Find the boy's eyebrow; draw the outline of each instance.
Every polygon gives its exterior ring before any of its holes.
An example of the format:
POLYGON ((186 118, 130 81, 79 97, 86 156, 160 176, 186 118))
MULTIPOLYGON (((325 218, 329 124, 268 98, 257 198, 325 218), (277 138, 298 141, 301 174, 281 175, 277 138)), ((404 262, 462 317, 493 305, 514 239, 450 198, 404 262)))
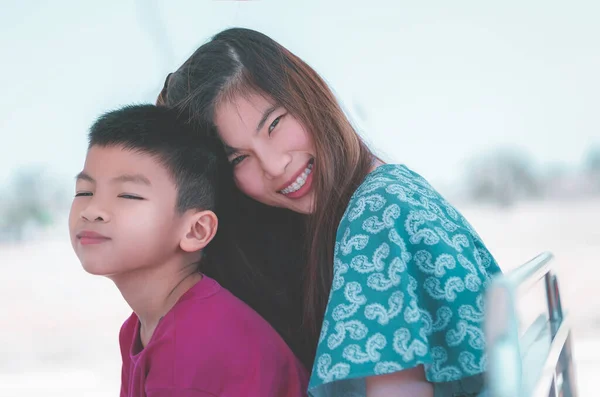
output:
POLYGON ((112 182, 123 183, 128 182, 150 186, 151 186, 151 182, 148 178, 141 174, 126 174, 113 178, 112 182))
MULTIPOLYGON (((123 183, 128 182, 150 186, 151 186, 151 182, 148 178, 141 174, 124 174, 119 176, 112 179, 112 183, 123 183)), ((76 175, 76 180, 82 180, 87 181, 91 183, 97 183, 91 176, 83 171, 76 175)))
POLYGON ((91 176, 86 173, 82 171, 83 172, 78 173, 75 178, 77 180, 83 180, 87 181, 91 183, 95 183, 95 181, 91 176))

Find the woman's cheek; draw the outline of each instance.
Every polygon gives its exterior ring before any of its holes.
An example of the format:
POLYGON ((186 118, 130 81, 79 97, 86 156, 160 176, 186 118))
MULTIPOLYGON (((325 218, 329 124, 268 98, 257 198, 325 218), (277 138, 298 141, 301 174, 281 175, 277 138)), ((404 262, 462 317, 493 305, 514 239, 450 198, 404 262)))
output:
POLYGON ((260 197, 262 190, 262 182, 257 174, 248 169, 244 170, 240 169, 235 171, 235 181, 237 186, 243 193, 260 201, 260 197))

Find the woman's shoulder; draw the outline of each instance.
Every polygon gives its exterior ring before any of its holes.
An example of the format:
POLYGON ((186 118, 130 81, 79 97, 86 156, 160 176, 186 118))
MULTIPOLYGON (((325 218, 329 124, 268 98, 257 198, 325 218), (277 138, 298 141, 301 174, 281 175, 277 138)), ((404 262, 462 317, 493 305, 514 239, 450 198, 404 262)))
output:
POLYGON ((462 224, 471 231, 472 229, 457 210, 423 177, 406 166, 399 164, 384 164, 377 168, 368 175, 353 195, 341 220, 338 232, 338 237, 342 236, 346 228, 362 227, 366 232, 374 232, 384 226, 390 227, 400 218, 406 220, 407 217, 415 218, 424 217, 428 219, 435 217, 462 224), (378 219, 384 223, 376 223, 374 217, 378 215, 382 218, 378 219))
POLYGON ((335 250, 335 259, 349 260, 356 255, 388 252, 396 254, 400 253, 415 260, 429 256, 442 255, 444 259, 449 255, 460 261, 475 261, 492 273, 499 271, 492 256, 475 230, 462 214, 429 184, 427 180, 404 165, 385 164, 371 172, 354 194, 338 227, 335 250))
POLYGON ((355 192, 350 200, 350 204, 363 201, 365 197, 369 197, 373 195, 379 195, 391 200, 408 204, 421 205, 424 199, 443 200, 443 198, 431 185, 425 178, 406 166, 401 164, 382 164, 366 176, 364 180, 355 192))

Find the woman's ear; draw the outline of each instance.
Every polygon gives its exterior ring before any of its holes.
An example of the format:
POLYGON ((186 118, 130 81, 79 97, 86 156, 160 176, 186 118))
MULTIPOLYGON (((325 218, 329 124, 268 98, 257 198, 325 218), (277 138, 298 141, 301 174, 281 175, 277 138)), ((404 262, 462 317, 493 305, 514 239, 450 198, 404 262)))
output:
POLYGON ((173 73, 169 73, 166 78, 162 89, 157 98, 156 103, 157 106, 166 106, 167 102, 167 92, 169 79, 172 74, 173 73))
POLYGON ((208 210, 192 213, 185 222, 185 230, 180 242, 180 247, 183 251, 191 253, 199 251, 205 248, 215 236, 218 226, 218 219, 214 212, 208 210))

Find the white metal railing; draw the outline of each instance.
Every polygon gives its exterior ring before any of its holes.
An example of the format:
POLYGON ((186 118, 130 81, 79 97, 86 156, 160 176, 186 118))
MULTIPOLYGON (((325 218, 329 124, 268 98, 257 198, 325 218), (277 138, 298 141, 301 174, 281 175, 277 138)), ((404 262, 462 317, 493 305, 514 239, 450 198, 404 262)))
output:
POLYGON ((557 279, 552 267, 553 254, 545 252, 513 271, 496 277, 492 282, 486 294, 486 315, 485 326, 488 366, 486 388, 489 397, 546 397, 550 396, 577 397, 573 366, 571 344, 571 334, 569 322, 563 313, 557 279), (535 322, 525 332, 523 336, 519 336, 517 307, 519 303, 519 297, 543 279, 546 291, 547 313, 541 314, 535 322))

